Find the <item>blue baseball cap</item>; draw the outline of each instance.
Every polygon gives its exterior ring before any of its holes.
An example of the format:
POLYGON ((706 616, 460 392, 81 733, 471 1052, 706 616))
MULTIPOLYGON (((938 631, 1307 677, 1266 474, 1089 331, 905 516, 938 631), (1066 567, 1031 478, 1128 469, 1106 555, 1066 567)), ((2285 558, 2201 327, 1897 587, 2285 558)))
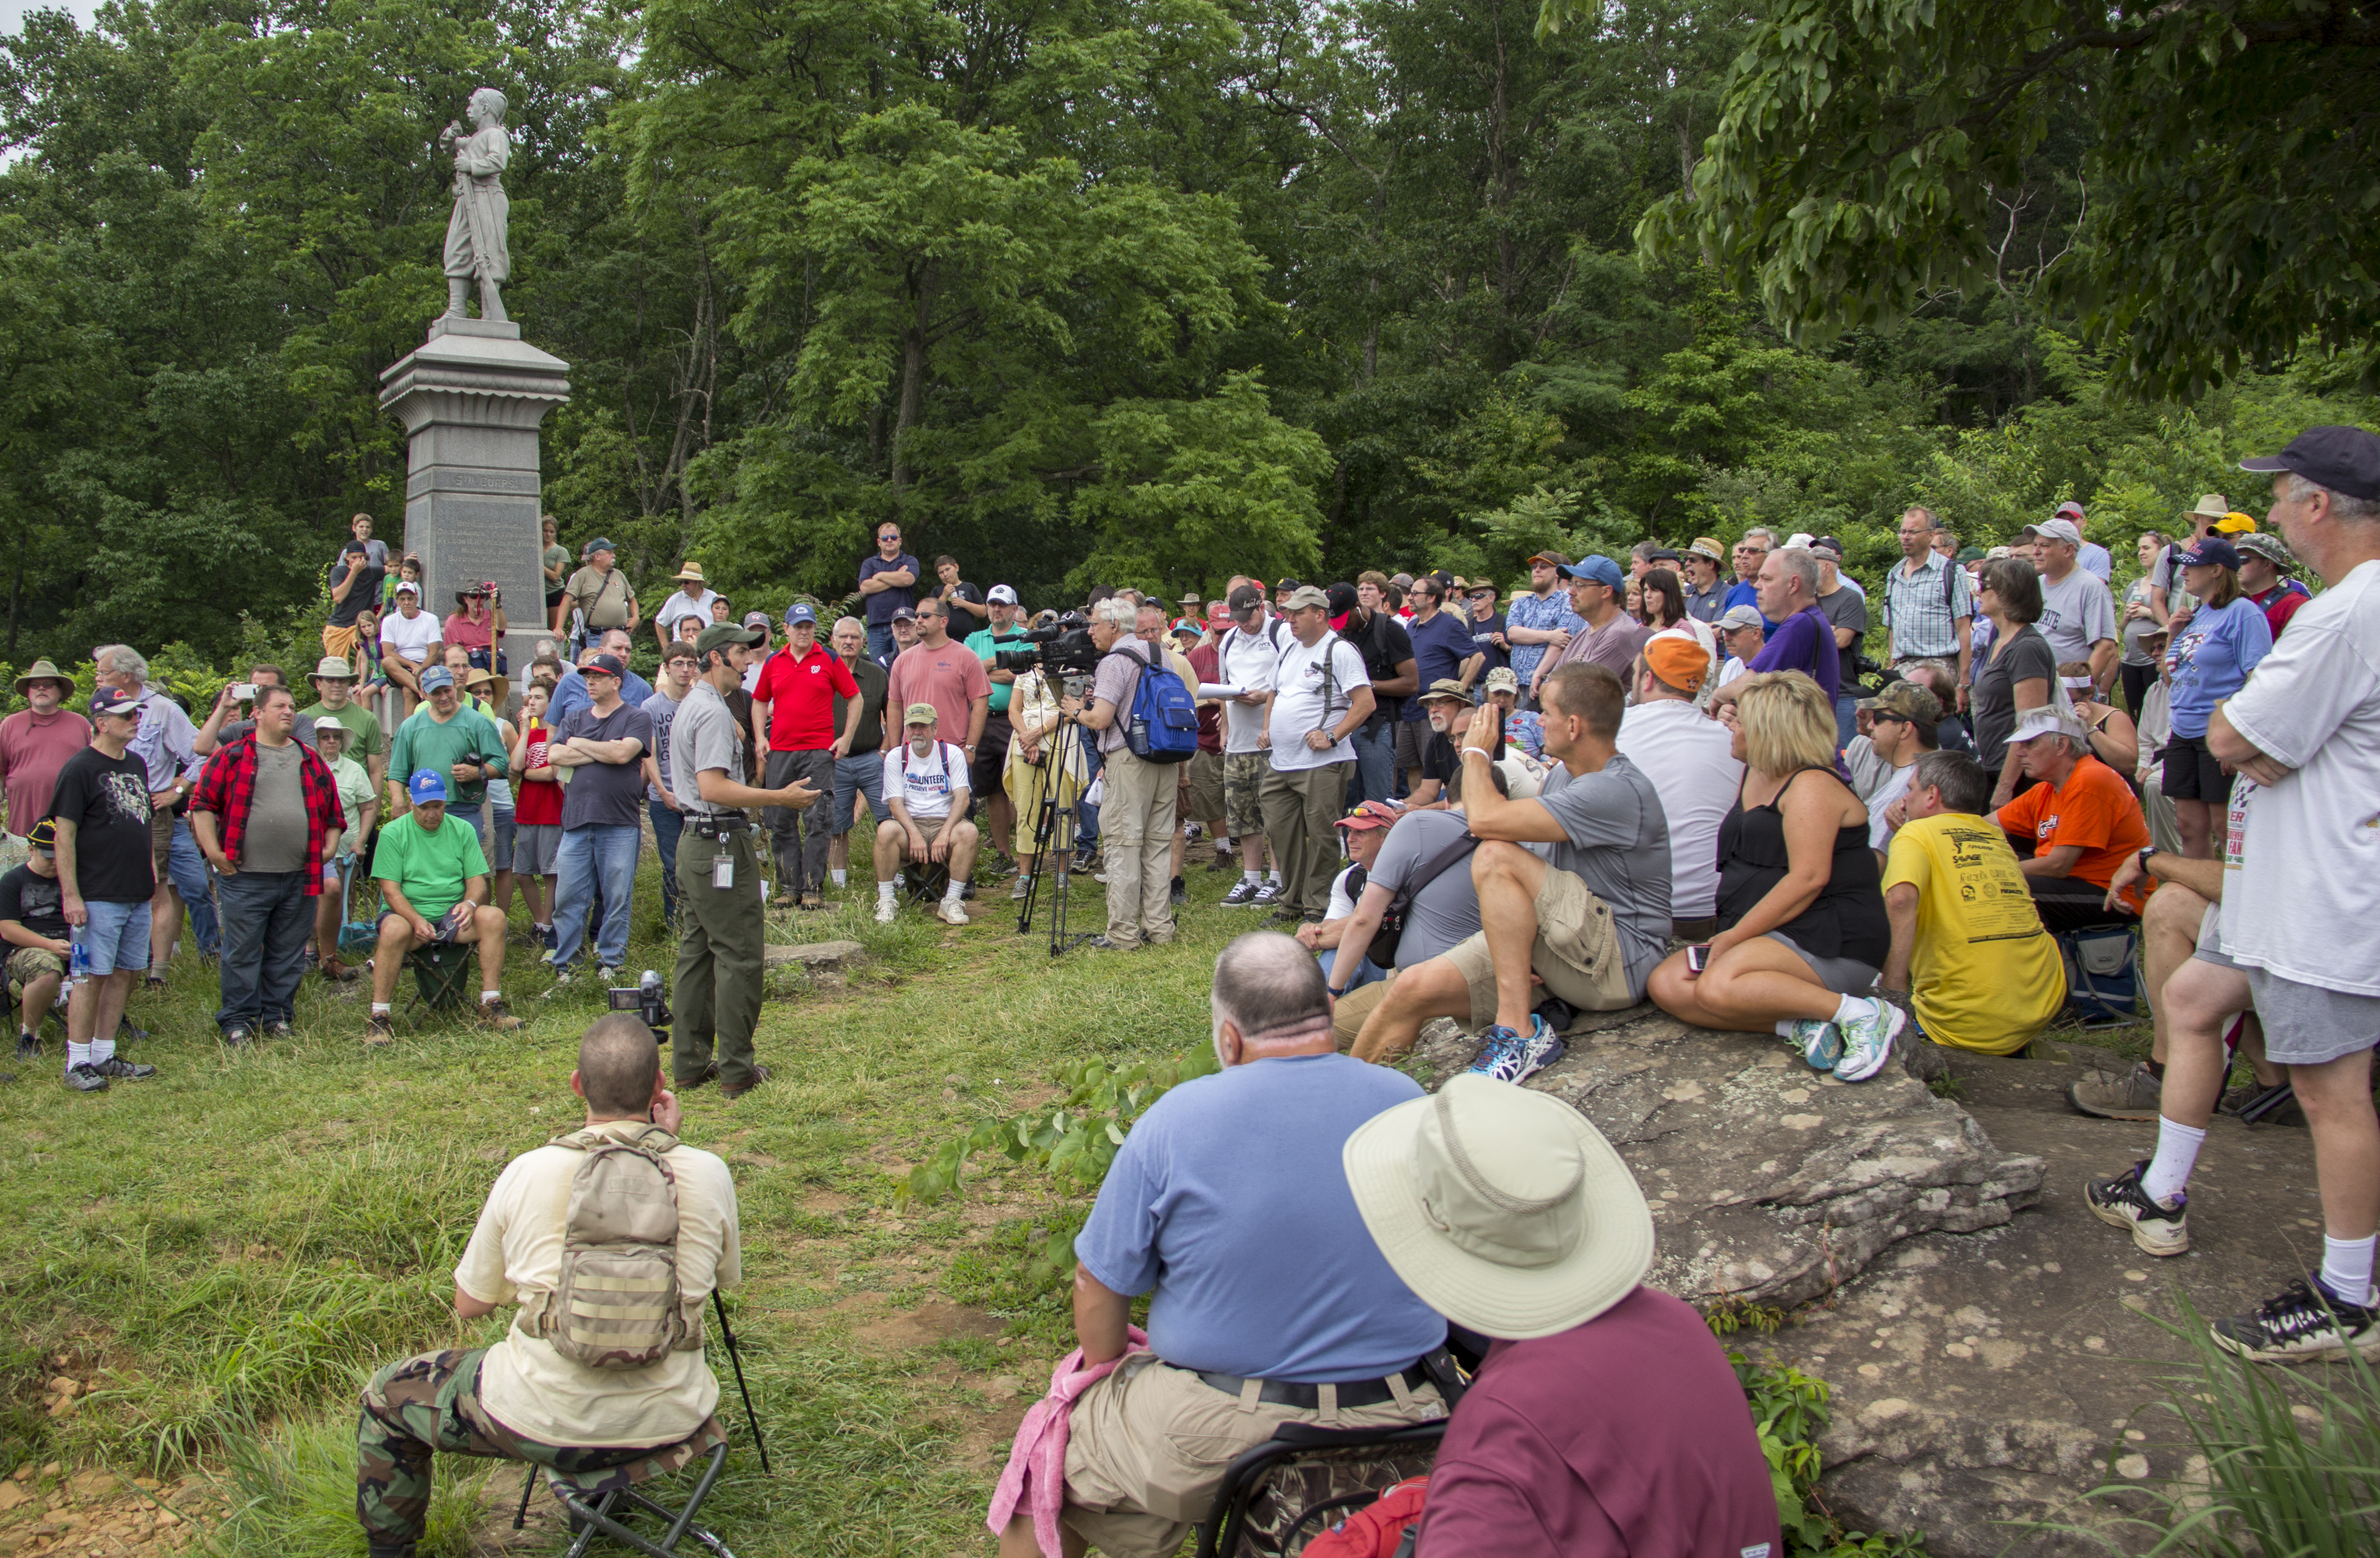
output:
POLYGON ((442 688, 450 688, 455 685, 452 672, 443 665, 435 665, 426 669, 419 675, 419 686, 424 694, 442 688))
POLYGON ((2185 566, 2216 565, 2236 570, 2240 566, 2240 553, 2228 538, 2210 532, 2193 546, 2180 551, 2177 560, 2185 566))
POLYGON ((425 768, 415 771, 408 781, 407 790, 411 802, 417 805, 436 802, 444 803, 448 798, 447 785, 443 778, 435 770, 425 768))
POLYGON ((816 624, 817 619, 816 613, 811 606, 804 602, 795 602, 787 608, 783 616, 783 622, 788 627, 799 623, 816 624))
POLYGON ((1581 579, 1601 584, 1617 591, 1623 587, 1623 575, 1618 564, 1609 558, 1597 555, 1587 557, 1576 563, 1557 566, 1557 574, 1567 579, 1581 579))

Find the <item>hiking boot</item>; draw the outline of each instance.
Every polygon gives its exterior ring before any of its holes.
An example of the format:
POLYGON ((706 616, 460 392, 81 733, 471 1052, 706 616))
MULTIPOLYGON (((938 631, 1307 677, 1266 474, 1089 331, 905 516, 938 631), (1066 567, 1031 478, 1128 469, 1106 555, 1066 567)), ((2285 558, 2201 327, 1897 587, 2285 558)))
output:
POLYGON ((721 1088, 722 1095, 726 1100, 733 1101, 769 1081, 771 1074, 766 1067, 756 1064, 752 1068, 752 1080, 739 1086, 722 1083, 721 1088))
POLYGON ((1259 897, 1264 889, 1261 884, 1252 884, 1244 879, 1234 885, 1220 902, 1221 907, 1241 907, 1255 906, 1270 900, 1259 897))
POLYGON ((1834 1065, 1833 1073, 1840 1081, 1862 1082, 1881 1071, 1889 1058, 1893 1043, 1909 1021, 1905 1014, 1888 1003, 1869 999, 1866 1013, 1838 1024, 1843 1039, 1843 1053, 1834 1065))
POLYGON ((129 1062, 115 1056, 105 1060, 92 1063, 90 1069, 109 1081, 141 1081, 152 1078, 156 1075, 156 1067, 129 1062))
POLYGON ((294 1040, 297 1036, 295 1029, 289 1021, 273 1019, 262 1023, 261 1032, 266 1039, 280 1041, 294 1040))
POLYGON ((1170 904, 1176 906, 1187 904, 1188 897, 1184 877, 1177 876, 1171 878, 1169 889, 1170 904))
POLYGON ((380 1046, 393 1044, 395 1037, 391 1015, 387 1013, 374 1013, 368 1016, 363 1035, 364 1042, 369 1046, 380 1046))
POLYGON ((1305 912, 1293 905, 1281 905, 1275 908, 1268 919, 1269 923, 1288 924, 1301 922, 1305 917, 1305 912))
POLYGON ((510 1014, 504 1000, 480 1002, 476 1019, 478 1026, 499 1032, 513 1032, 524 1026, 523 1020, 510 1014))
POLYGON ((1831 1071, 1843 1054, 1842 1035, 1831 1021, 1799 1020, 1794 1022, 1792 1043, 1811 1068, 1822 1071, 1831 1071))
POLYGON ((235 1049, 246 1046, 253 1042, 254 1035, 250 1029, 244 1024, 235 1022, 222 1029, 219 1035, 222 1045, 226 1048, 235 1049))
POLYGON ((2153 1121, 2159 1117, 2162 1081, 2150 1071, 2147 1062, 2136 1062, 2130 1070, 2118 1076, 2103 1073, 2070 1084, 2065 1093, 2070 1104, 2076 1111, 2099 1117, 2122 1120, 2153 1121))
POLYGON ((965 926, 972 923, 961 898, 945 898, 941 903, 939 912, 944 923, 956 926, 965 926))
POLYGON ((38 1058, 41 1053, 41 1042, 36 1033, 20 1028, 15 1052, 16 1060, 24 1061, 38 1058))
POLYGON ((2311 1274, 2251 1311, 2215 1322, 2211 1327, 2214 1342, 2242 1358, 2260 1362, 2298 1362, 2343 1358, 2351 1350, 2371 1353, 2380 1343, 2380 1308, 2349 1304, 2333 1297, 2321 1284, 2318 1274, 2311 1274))
POLYGON ((707 1064, 703 1071, 691 1081, 682 1081, 673 1080, 672 1086, 674 1091, 681 1093, 698 1088, 717 1080, 720 1074, 719 1063, 714 1059, 707 1064))
POLYGON ((91 1093, 107 1090, 110 1084, 108 1079, 91 1063, 69 1068, 64 1074, 64 1081, 67 1086, 78 1092, 91 1093))
POLYGON ((2143 1158, 2118 1177, 2085 1180, 2084 1200, 2096 1217, 2110 1226, 2131 1229, 2134 1244, 2145 1254, 2160 1258, 2182 1255, 2191 1248, 2187 1226, 2187 1191, 2178 1193, 2168 1207, 2147 1195, 2141 1179, 2151 1161, 2143 1158))
POLYGON ((320 964, 319 972, 323 978, 334 983, 347 983, 360 978, 360 970, 345 964, 334 957, 320 964))

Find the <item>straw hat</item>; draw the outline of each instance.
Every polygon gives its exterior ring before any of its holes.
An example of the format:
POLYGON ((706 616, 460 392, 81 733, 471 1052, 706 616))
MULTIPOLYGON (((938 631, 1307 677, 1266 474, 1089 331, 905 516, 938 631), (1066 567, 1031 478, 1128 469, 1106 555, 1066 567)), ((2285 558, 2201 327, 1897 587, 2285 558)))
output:
POLYGON ((691 583, 700 588, 706 582, 699 564, 689 559, 683 565, 679 572, 673 576, 676 582, 691 583))
POLYGON ((1393 1270, 1423 1301, 1452 1321, 1494 1337, 1518 1340, 1551 1335, 1585 1322, 1616 1304, 1640 1284, 1654 1259, 1655 1233, 1644 1196, 1618 1153, 1581 1114, 1551 1096, 1467 1073, 1451 1078, 1436 1094, 1386 1110, 1349 1136, 1342 1161, 1364 1222, 1393 1270))

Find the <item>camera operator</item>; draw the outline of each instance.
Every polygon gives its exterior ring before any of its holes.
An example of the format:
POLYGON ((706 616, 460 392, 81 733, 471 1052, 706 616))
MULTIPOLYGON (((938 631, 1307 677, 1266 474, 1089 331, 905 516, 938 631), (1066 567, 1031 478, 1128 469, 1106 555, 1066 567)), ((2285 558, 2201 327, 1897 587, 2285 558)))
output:
POLYGON ((758 861, 745 808, 776 806, 803 811, 821 799, 817 789, 800 779, 774 791, 756 788, 738 778, 747 772, 744 731, 725 699, 736 691, 766 632, 722 623, 707 628, 696 641, 700 677, 681 704, 672 726, 670 788, 686 812, 677 861, 683 933, 674 978, 678 1020, 674 1033, 672 1072, 677 1088, 689 1089, 718 1076, 723 1096, 734 1100, 768 1079, 753 1057, 752 1036, 761 1000, 764 931, 758 861))

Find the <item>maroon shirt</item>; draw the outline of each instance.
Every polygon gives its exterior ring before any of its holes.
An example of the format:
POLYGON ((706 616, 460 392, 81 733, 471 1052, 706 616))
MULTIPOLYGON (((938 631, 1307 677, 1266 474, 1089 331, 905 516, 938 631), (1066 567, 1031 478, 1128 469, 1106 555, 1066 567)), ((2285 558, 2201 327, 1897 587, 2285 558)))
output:
POLYGON ((1429 1480, 1417 1558, 1479 1558, 1487 1554, 1557 1553, 1572 1558, 1782 1558, 1781 1528, 1772 1485, 1745 1396, 1719 1346, 1695 1310, 1672 1296, 1641 1286, 1613 1308, 1584 1325, 1540 1340, 1495 1342, 1478 1376, 1453 1414, 1429 1480))
MULTIPOLYGON (((1198 729, 1198 751, 1220 755, 1222 750, 1220 724, 1220 703, 1201 703, 1197 707, 1198 729)), ((1203 644, 1187 651, 1185 656, 1200 679, 1207 683, 1220 682, 1218 651, 1214 646, 1203 644)), ((1197 688, 1194 686, 1189 689, 1193 698, 1196 697, 1197 688)))

